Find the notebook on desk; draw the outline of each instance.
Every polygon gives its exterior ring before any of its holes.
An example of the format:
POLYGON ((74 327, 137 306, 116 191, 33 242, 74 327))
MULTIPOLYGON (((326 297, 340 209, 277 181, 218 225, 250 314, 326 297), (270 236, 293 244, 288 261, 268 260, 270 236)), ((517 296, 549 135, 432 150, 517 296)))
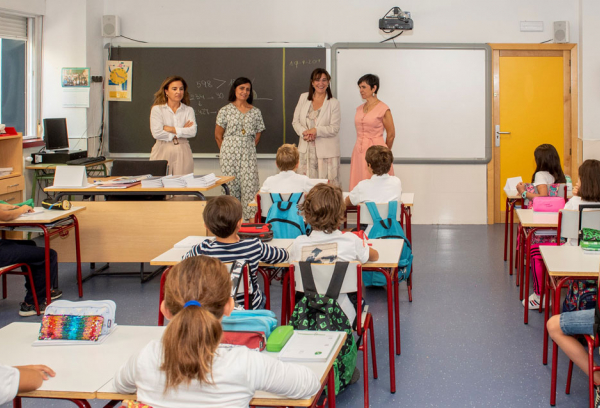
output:
POLYGON ((295 331, 279 354, 279 360, 284 361, 309 362, 323 362, 327 361, 332 352, 339 343, 344 333, 340 332, 316 331, 295 331))

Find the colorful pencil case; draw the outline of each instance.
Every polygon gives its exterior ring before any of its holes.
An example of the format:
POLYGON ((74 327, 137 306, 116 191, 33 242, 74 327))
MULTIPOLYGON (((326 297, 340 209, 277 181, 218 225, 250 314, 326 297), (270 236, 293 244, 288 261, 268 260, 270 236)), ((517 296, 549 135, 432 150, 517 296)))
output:
POLYGON ((104 320, 103 316, 85 316, 63 315, 45 315, 42 320, 39 337, 39 340, 76 340, 97 341, 101 334, 104 320))

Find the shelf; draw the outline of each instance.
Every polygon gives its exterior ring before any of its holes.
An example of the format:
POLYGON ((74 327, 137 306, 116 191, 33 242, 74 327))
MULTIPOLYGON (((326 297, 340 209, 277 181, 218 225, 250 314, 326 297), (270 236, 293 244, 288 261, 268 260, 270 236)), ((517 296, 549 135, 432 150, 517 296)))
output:
POLYGON ((0 176, 0 180, 2 180, 15 177, 21 176, 23 174, 14 172, 10 174, 5 176, 0 176))

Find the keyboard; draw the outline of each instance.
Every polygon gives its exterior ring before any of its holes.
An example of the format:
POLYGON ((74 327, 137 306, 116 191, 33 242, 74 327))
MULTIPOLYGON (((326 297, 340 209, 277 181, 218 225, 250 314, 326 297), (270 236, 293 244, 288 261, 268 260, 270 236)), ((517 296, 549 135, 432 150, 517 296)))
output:
POLYGON ((97 157, 88 157, 71 160, 66 162, 67 165, 85 165, 104 161, 107 159, 103 156, 99 156, 97 157))

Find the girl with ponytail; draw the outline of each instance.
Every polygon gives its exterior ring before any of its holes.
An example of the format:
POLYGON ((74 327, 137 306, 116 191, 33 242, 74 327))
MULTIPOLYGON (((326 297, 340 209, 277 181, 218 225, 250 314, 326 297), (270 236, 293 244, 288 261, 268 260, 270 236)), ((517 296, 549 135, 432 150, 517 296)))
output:
POLYGON ((231 315, 235 301, 230 297, 231 283, 227 268, 218 259, 205 256, 195 256, 183 260, 170 271, 165 283, 165 298, 160 307, 163 314, 170 320, 161 340, 152 341, 136 355, 132 356, 115 376, 115 387, 121 393, 137 393, 137 400, 153 408, 202 407, 247 407, 257 389, 283 395, 292 399, 303 399, 314 395, 320 388, 320 381, 310 369, 293 364, 284 363, 244 347, 219 347, 222 334, 221 320, 224 315, 231 315))

